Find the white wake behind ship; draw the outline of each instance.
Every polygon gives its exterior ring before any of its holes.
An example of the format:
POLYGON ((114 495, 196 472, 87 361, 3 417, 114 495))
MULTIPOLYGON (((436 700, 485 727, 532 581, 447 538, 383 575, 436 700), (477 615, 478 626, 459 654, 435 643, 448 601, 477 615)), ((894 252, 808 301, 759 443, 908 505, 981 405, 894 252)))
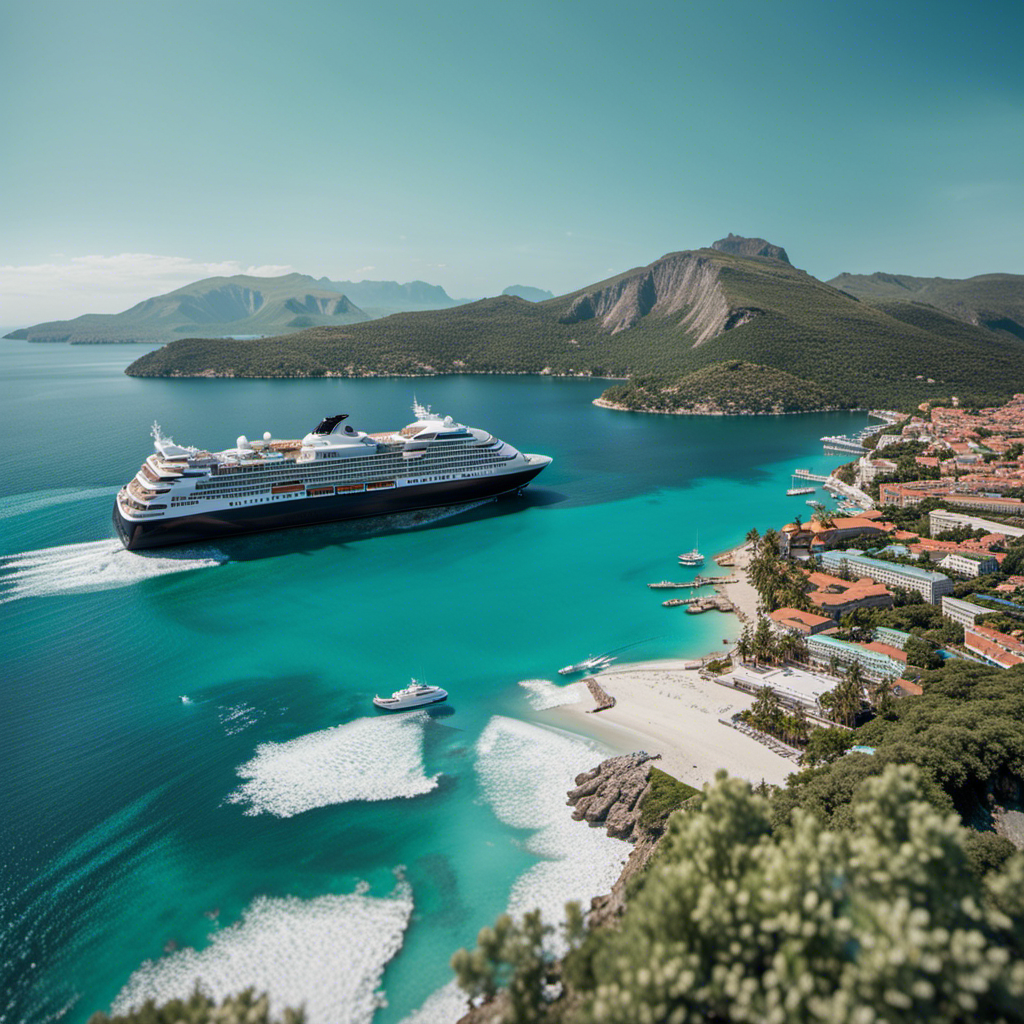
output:
POLYGON ((374 705, 382 710, 393 711, 406 710, 442 702, 446 700, 448 696, 447 691, 439 687, 422 684, 413 679, 410 686, 392 693, 391 697, 374 696, 373 701, 374 705))
POLYGON ((216 452, 174 444, 153 425, 154 451, 116 498, 113 511, 114 526, 126 548, 138 549, 193 542, 253 532, 365 517, 479 500, 519 492, 553 460, 546 455, 526 454, 482 429, 467 427, 418 404, 413 406, 415 421, 397 431, 369 434, 344 423, 348 414, 329 415, 301 440, 276 440, 267 432, 259 442, 238 436, 235 447, 216 452))

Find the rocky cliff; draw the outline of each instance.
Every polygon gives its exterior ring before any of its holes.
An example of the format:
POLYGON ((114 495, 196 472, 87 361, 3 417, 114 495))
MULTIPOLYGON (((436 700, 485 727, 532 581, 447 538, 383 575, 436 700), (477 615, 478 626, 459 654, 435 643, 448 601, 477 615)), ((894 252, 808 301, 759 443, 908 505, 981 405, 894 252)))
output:
POLYGON ((644 268, 622 275, 597 290, 579 293, 560 319, 560 323, 571 324, 600 318, 602 332, 614 334, 635 327, 643 317, 668 318, 678 316, 678 325, 692 338, 695 346, 751 319, 757 310, 732 307, 719 283, 720 267, 714 260, 695 251, 670 254, 644 268))
POLYGON ((729 233, 727 237, 713 243, 712 248, 719 251, 741 256, 767 258, 779 260, 788 264, 790 263, 788 256, 784 248, 770 243, 761 238, 749 238, 729 233))

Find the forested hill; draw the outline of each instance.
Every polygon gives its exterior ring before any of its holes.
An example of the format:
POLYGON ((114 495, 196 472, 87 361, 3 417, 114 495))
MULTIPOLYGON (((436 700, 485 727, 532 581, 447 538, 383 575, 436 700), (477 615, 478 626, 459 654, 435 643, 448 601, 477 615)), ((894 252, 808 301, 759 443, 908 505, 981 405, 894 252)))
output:
POLYGON ((928 304, 962 321, 1016 337, 1024 341, 1024 275, 1002 274, 987 274, 965 279, 924 278, 878 272, 870 275, 857 275, 842 273, 828 283, 858 298, 874 302, 904 301, 928 304))
POLYGON ((923 317, 902 308, 888 311, 844 293, 777 258, 706 248, 675 253, 564 296, 536 303, 505 295, 445 310, 401 314, 342 328, 317 328, 284 337, 247 342, 190 339, 177 341, 132 363, 127 372, 137 376, 319 376, 412 375, 459 372, 572 374, 614 377, 683 375, 713 364, 737 360, 771 367, 815 383, 833 395, 838 388, 844 404, 909 407, 927 399, 959 398, 972 403, 999 401, 1024 388, 1024 346, 1020 341, 940 314, 923 317))

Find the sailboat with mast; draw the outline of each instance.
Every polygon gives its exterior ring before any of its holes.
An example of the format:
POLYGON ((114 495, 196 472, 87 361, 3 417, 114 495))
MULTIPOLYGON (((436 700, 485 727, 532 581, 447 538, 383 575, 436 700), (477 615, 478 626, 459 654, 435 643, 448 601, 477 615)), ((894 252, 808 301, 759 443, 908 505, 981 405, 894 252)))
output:
POLYGON ((696 542, 695 546, 691 551, 682 553, 678 557, 679 564, 688 567, 699 567, 703 565, 705 561, 705 557, 699 550, 699 529, 696 535, 696 542))

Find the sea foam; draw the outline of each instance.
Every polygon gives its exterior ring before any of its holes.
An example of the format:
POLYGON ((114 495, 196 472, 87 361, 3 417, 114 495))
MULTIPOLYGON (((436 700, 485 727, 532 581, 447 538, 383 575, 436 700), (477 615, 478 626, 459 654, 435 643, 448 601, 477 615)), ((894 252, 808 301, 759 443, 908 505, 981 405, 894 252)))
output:
POLYGON ((226 556, 213 549, 194 550, 184 549, 157 552, 134 552, 126 550, 117 539, 66 545, 0 557, 0 603, 31 597, 49 596, 103 590, 126 586, 159 576, 215 566, 226 561, 226 556))
POLYGON ((560 686, 550 681, 542 679, 521 680, 518 685, 526 691, 526 699, 534 710, 545 710, 557 707, 580 702, 585 691, 585 685, 579 681, 564 686, 560 686))
POLYGON ((596 766, 609 753, 595 743, 551 729, 496 715, 492 718, 478 740, 476 769, 482 790, 498 818, 510 826, 534 831, 524 844, 529 851, 542 859, 517 879, 510 894, 508 909, 514 916, 539 907, 546 921, 554 924, 564 921, 564 903, 574 900, 587 904, 592 896, 609 891, 631 849, 622 841, 608 837, 604 831, 573 820, 565 798, 577 774, 596 766))
POLYGON ((424 794, 436 788, 438 776, 427 777, 423 763, 424 726, 428 719, 425 711, 385 718, 361 718, 347 724, 309 734, 284 743, 261 743, 252 759, 237 769, 238 775, 246 781, 226 798, 229 802, 247 804, 246 814, 270 813, 285 818, 317 807, 360 800, 377 801, 424 794))
POLYGON ((111 1006, 111 1015, 126 1014, 152 998, 158 1003, 174 998, 188 999, 196 984, 216 1001, 249 987, 269 994, 272 1014, 276 1019, 286 1007, 305 1005, 307 1024, 369 1024, 381 1000, 379 987, 385 966, 399 950, 414 906, 409 884, 401 881, 389 898, 376 898, 361 894, 327 895, 311 899, 257 897, 236 925, 213 934, 210 944, 200 952, 190 948, 142 964, 132 975, 111 1006))
MULTIPOLYGON (((565 922, 565 902, 578 901, 586 908, 592 896, 610 891, 631 849, 625 842, 608 837, 603 829, 590 829, 585 823, 572 820, 565 798, 577 774, 596 766, 609 753, 595 743, 564 733, 497 715, 490 720, 476 744, 476 770, 484 794, 499 819, 512 827, 533 831, 524 845, 541 859, 513 883, 507 910, 516 917, 539 907, 546 922, 555 925, 565 922)), ((416 1011, 405 1017, 400 1024, 454 1024, 466 1012, 466 998, 453 981, 433 992, 416 1011)), ((555 933, 545 945, 557 956, 567 951, 563 940, 555 933)))

